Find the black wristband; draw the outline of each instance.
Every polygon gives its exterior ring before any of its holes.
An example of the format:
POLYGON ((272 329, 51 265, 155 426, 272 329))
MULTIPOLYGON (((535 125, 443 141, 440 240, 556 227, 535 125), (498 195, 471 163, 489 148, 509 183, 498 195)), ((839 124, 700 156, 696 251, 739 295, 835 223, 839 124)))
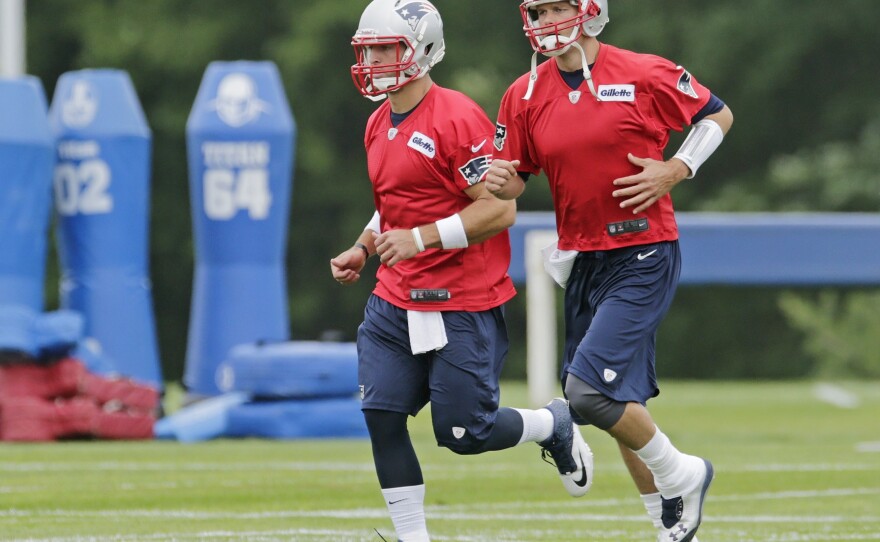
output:
POLYGON ((354 247, 361 248, 359 249, 363 250, 367 259, 370 257, 370 253, 367 247, 363 243, 357 242, 354 245, 354 247))

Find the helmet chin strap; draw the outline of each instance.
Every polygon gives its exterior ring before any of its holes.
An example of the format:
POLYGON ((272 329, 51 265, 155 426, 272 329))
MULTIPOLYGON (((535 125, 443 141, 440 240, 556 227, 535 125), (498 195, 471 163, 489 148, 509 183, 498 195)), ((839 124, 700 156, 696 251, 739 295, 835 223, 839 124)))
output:
POLYGON ((536 61, 538 52, 534 51, 531 57, 530 65, 531 65, 528 88, 525 94, 522 99, 525 100, 529 100, 533 92, 535 83, 538 77, 536 69, 537 63, 536 61))
POLYGON ((371 101, 376 102, 384 100, 387 96, 387 88, 391 87, 397 79, 388 77, 382 78, 374 78, 370 77, 370 86, 373 89, 386 91, 381 94, 374 95, 366 94, 364 96, 371 101))
MULTIPOLYGON (((374 89, 386 91, 376 96, 364 95, 370 100, 376 102, 384 100, 388 95, 388 89, 398 83, 400 79, 392 77, 373 78, 371 85, 374 89)), ((414 77, 407 77, 405 76, 401 79, 408 79, 407 83, 420 79, 428 73, 433 65, 432 64, 423 68, 414 77)), ((402 88, 402 84, 398 89, 402 88)))
POLYGON ((577 48, 581 54, 583 69, 583 75, 586 81, 591 94, 599 101, 601 100, 596 91, 589 66, 586 54, 584 48, 575 40, 571 45, 577 48))
POLYGON ((403 72, 397 72, 399 76, 371 77, 371 89, 383 91, 381 95, 371 96, 367 95, 366 97, 372 101, 376 102, 384 100, 388 94, 388 89, 398 85, 402 86, 404 84, 421 77, 424 73, 420 73, 414 77, 409 77, 403 72))
MULTIPOLYGON (((596 91, 589 66, 586 54, 584 49, 577 40, 569 38, 570 42, 563 48, 558 51, 553 51, 554 54, 549 54, 546 56, 559 56, 568 51, 571 47, 575 47, 580 53, 582 61, 584 79, 586 80, 589 89, 591 93, 597 100, 601 101, 596 91)), ((531 67, 530 71, 529 84, 526 92, 522 99, 527 101, 531 98, 537 78, 537 51, 534 51, 531 60, 531 67)), ((554 35, 552 38, 558 39, 554 35)))

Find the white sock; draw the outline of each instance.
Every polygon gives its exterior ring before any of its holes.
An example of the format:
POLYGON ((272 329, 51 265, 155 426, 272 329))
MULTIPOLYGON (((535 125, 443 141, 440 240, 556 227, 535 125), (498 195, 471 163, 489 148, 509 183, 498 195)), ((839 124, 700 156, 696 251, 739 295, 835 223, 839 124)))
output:
POLYGON ((521 416, 523 420, 523 434, 520 439, 519 444, 526 442, 541 442, 551 437, 554 429, 554 421, 552 413, 549 409, 542 408, 535 410, 520 409, 514 408, 521 416))
POLYGON ((425 484, 421 485, 382 489, 382 493, 389 511, 398 539, 402 542, 430 542, 426 524, 424 508, 425 484))
POLYGON ((675 448, 666 435, 657 428, 655 434, 645 447, 635 452, 645 463, 653 474, 656 486, 664 497, 669 498, 677 497, 693 489, 700 481, 700 477, 704 471, 704 463, 700 458, 682 453, 675 448))
POLYGON ((645 494, 640 495, 646 510, 655 528, 659 528, 663 527, 661 518, 662 514, 662 506, 661 495, 658 491, 657 493, 645 494))

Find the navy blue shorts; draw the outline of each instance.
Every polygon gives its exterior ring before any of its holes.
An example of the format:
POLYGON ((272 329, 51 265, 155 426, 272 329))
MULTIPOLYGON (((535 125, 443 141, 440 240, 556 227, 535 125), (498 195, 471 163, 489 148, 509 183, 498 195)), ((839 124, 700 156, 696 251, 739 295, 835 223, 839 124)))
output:
POLYGON ((577 255, 565 292, 565 317, 566 337, 562 374, 563 382, 568 373, 575 375, 606 396, 617 401, 643 403, 659 394, 655 370, 655 347, 656 331, 669 309, 678 284, 681 258, 678 242, 674 241, 595 252, 583 252, 577 255))
POLYGON ((366 305, 364 321, 358 331, 359 382, 363 399, 362 409, 384 410, 415 415, 430 401, 434 428, 438 443, 445 445, 452 439, 460 442, 462 428, 469 438, 481 441, 488 437, 494 425, 500 398, 499 380, 509 343, 502 307, 479 312, 447 311, 442 313, 449 343, 440 350, 416 355, 412 354, 409 342, 407 312, 372 294, 366 305))

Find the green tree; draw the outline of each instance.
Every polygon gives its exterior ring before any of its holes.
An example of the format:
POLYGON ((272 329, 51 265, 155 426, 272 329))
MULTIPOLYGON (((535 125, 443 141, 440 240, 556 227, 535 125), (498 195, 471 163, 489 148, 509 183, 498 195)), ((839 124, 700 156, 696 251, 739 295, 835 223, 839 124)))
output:
MULTIPOLYGON (((828 377, 854 376, 880 378, 880 292, 847 289, 830 291, 825 290, 813 295, 789 292, 779 298, 780 307, 796 329, 803 333, 806 353, 814 362, 817 374, 828 377)), ((777 190, 775 195, 785 206, 796 210, 826 208, 835 211, 857 211, 876 212, 880 205, 880 186, 876 174, 880 165, 880 117, 866 128, 855 145, 839 142, 823 144, 813 152, 803 151, 776 159, 771 165, 770 176, 777 190)))

